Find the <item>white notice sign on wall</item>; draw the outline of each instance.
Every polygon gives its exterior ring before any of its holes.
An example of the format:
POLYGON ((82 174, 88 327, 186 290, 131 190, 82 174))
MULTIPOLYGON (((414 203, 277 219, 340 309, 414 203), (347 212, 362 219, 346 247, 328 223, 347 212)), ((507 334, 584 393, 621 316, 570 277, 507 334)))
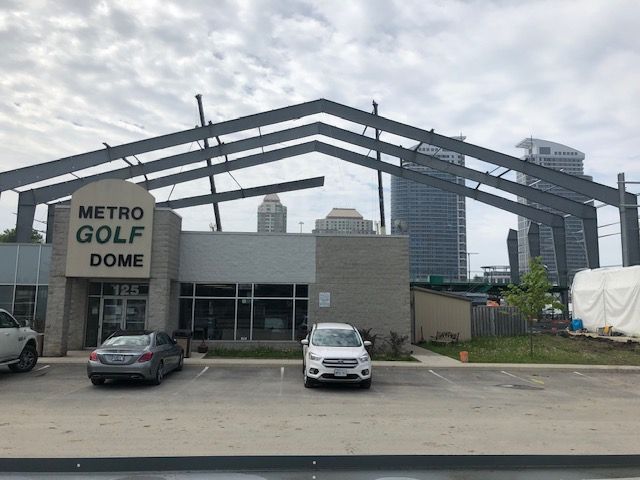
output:
POLYGON ((322 308, 326 307, 330 307, 331 299, 331 297, 330 292, 319 292, 319 307, 322 308))

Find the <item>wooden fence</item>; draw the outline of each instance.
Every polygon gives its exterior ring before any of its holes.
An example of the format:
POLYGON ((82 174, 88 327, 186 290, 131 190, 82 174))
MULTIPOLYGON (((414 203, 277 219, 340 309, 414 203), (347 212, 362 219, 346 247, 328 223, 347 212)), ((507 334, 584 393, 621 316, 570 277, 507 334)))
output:
POLYGON ((472 337, 495 336, 507 336, 522 335, 527 333, 527 321, 521 314, 516 307, 499 307, 477 306, 472 308, 471 331, 472 337))

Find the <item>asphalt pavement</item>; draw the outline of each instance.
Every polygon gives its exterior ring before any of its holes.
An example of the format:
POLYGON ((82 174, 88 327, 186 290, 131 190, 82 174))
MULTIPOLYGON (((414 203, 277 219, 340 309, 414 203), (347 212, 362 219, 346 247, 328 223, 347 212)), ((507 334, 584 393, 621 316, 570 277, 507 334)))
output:
POLYGON ((371 391, 349 386, 332 386, 310 389, 303 388, 300 365, 187 365, 183 371, 170 374, 159 387, 131 382, 109 383, 99 388, 90 384, 83 365, 47 363, 43 358, 34 371, 19 375, 0 368, 0 457, 176 456, 189 455, 311 455, 376 454, 640 454, 638 443, 640 394, 640 374, 636 372, 501 368, 493 369, 389 367, 376 366, 371 391))

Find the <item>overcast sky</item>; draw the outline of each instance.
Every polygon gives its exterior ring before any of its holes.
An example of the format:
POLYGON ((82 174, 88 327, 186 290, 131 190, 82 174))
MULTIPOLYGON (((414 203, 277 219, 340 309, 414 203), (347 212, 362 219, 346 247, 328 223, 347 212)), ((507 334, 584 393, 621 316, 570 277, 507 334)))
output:
MULTIPOLYGON (((585 173, 614 187, 617 172, 625 171, 630 179, 640 180, 640 56, 639 1, 353 1, 156 2, 4 1, 0 4, 0 172, 101 148, 103 142, 114 145, 194 127, 198 122, 195 94, 202 93, 207 120, 216 122, 323 97, 370 112, 372 99, 378 101, 381 115, 446 135, 464 134, 469 142, 519 157, 523 153, 513 146, 529 135, 565 144, 586 153, 585 173)), ((332 207, 355 207, 367 218, 378 220, 376 173, 316 154, 233 173, 242 188, 321 175, 326 176, 324 188, 280 194, 288 210, 289 232, 310 231, 316 218, 324 217, 332 207)), ((508 228, 517 228, 516 216, 467 199, 468 250, 473 253, 472 270, 479 270, 480 265, 507 264, 506 239, 508 228)), ((262 199, 252 198, 221 204, 222 223, 225 231, 256 231, 256 208, 262 199)), ((204 194, 209 190, 207 179, 154 191, 157 201, 204 194)), ((211 205, 180 210, 184 229, 204 230, 213 219, 211 205)), ((0 198, 0 229, 14 227, 17 194, 3 191, 0 198)), ((620 264, 619 235, 601 238, 601 264, 620 264)), ((215 177, 219 191, 238 189, 236 182, 227 174, 215 177)), ((600 224, 618 221, 615 208, 599 208, 600 224)), ((385 174, 385 200, 389 219, 390 179, 385 174)), ((485 170, 492 167, 467 158, 468 165, 485 170)), ((599 229, 603 235, 620 231, 617 225, 599 229)), ((155 153, 138 157, 144 162, 164 155, 155 153)), ((38 208, 37 219, 46 220, 45 207, 38 208)), ((173 151, 193 150, 198 145, 183 145, 173 151)), ((98 170, 76 172, 83 177, 98 170)), ((382 140, 398 140, 383 134, 382 140)))

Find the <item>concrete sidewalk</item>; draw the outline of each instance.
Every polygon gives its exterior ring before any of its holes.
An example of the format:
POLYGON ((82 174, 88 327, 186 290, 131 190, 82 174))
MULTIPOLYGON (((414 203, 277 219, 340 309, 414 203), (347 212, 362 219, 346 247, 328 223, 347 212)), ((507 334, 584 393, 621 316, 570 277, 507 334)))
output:
MULTIPOLYGON (((438 369, 449 368, 511 370, 565 370, 585 372, 590 371, 603 371, 640 373, 640 366, 618 365, 553 364, 505 363, 464 363, 443 355, 412 345, 413 356, 418 360, 417 362, 395 361, 374 361, 373 365, 379 367, 414 368, 438 369)), ((204 354, 193 352, 191 358, 185 359, 185 365, 200 366, 300 366, 302 360, 292 359, 261 359, 239 358, 203 358, 204 354)), ((85 364, 88 358, 89 351, 69 351, 66 357, 40 357, 39 364, 85 364)))

